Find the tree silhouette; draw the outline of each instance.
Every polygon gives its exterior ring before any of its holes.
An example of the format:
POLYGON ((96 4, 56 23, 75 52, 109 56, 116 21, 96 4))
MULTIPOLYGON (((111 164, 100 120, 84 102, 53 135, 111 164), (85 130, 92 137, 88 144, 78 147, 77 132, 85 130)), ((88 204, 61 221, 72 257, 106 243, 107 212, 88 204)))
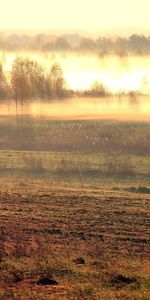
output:
POLYGON ((3 69, 1 63, 0 65, 0 99, 5 99, 7 97, 9 90, 8 84, 5 76, 3 72, 3 69))
POLYGON ((49 84, 51 95, 52 97, 56 98, 56 97, 60 98, 64 96, 65 88, 65 81, 61 67, 60 68, 59 64, 55 63, 51 68, 50 72, 48 76, 49 80, 49 84))
POLYGON ((16 103, 16 109, 17 111, 18 101, 23 107, 23 105, 28 99, 35 98, 44 98, 45 92, 45 79, 44 72, 40 65, 36 62, 31 60, 18 57, 17 57, 13 63, 12 67, 11 78, 12 97, 15 99, 16 103))

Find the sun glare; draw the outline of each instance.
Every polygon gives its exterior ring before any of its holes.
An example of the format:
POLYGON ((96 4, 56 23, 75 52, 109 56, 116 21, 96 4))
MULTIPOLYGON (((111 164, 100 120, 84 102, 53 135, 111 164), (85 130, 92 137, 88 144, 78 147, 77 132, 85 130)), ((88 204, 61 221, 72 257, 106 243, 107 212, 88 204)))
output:
MULTIPOLYGON (((124 60, 124 65, 119 58, 115 57, 107 57, 102 59, 94 57, 88 55, 81 56, 69 54, 65 55, 57 54, 56 55, 30 52, 25 52, 25 51, 20 53, 21 57, 27 57, 33 60, 38 61, 45 70, 45 71, 49 71, 51 66, 54 62, 58 62, 62 68, 67 85, 68 88, 75 90, 81 90, 90 89, 95 82, 99 82, 101 84, 110 91, 114 93, 121 91, 139 91, 145 93, 149 93, 150 89, 150 78, 149 63, 147 63, 147 57, 139 57, 127 60, 124 60)), ((12 52, 0 52, 0 61, 2 62, 4 71, 8 73, 11 71, 13 61, 18 55, 18 53, 12 52)))

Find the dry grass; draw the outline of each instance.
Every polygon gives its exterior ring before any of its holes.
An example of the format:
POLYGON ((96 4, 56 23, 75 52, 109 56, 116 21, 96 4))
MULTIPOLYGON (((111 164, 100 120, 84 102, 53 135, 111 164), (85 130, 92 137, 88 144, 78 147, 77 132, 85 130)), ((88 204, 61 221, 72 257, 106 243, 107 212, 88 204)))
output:
POLYGON ((133 299, 148 300, 150 296, 149 248, 150 244, 149 233, 149 214, 150 208, 149 195, 109 190, 105 189, 95 190, 74 190, 56 189, 48 186, 40 190, 35 187, 32 191, 25 189, 2 191, 0 195, 0 247, 1 259, 0 266, 0 299, 20 299, 24 300, 31 299, 105 299, 133 299), (37 284, 45 281, 49 282, 56 281, 53 285, 37 284))
POLYGON ((51 299, 68 300, 88 299, 101 300, 150 300, 150 277, 149 254, 150 243, 149 232, 150 219, 149 214, 150 210, 149 179, 150 170, 149 147, 149 123, 128 123, 88 121, 84 122, 80 121, 57 121, 26 119, 18 120, 5 117, 0 122, 0 171, 1 175, 0 182, 1 187, 0 192, 0 300, 32 300, 36 299, 45 300, 51 299))

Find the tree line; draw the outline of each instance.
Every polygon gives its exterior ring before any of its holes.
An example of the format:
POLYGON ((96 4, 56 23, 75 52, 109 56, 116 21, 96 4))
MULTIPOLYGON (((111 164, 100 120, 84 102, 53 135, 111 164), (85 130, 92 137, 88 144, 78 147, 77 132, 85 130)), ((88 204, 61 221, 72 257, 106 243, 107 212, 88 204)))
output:
POLYGON ((115 54, 121 56, 129 54, 137 54, 144 55, 150 53, 150 36, 146 36, 141 34, 133 34, 127 38, 120 37, 112 38, 101 36, 95 39, 88 37, 81 36, 78 34, 66 34, 58 36, 54 35, 39 34, 34 36, 26 35, 20 35, 16 34, 6 35, 0 32, 0 49, 3 51, 8 50, 12 51, 21 50, 46 51, 65 51, 86 52, 88 51, 102 55, 111 54, 115 54))
POLYGON ((41 99, 62 98, 65 96, 66 90, 66 85, 62 70, 60 66, 56 63, 51 66, 50 70, 46 73, 44 69, 35 61, 25 58, 17 57, 12 64, 12 68, 7 78, 3 71, 2 65, 0 65, 0 100, 9 99, 15 99, 16 104, 18 100, 22 104, 29 99, 35 99, 39 98, 41 99))
MULTIPOLYGON (((45 100, 62 99, 75 96, 82 97, 106 97, 112 95, 111 91, 101 83, 97 81, 93 82, 90 88, 83 90, 72 90, 68 88, 64 77, 63 72, 59 64, 55 63, 51 66, 47 73, 42 66, 37 62, 28 58, 17 57, 12 64, 12 68, 9 74, 7 75, 4 73, 2 65, 0 63, 0 99, 3 103, 4 100, 14 100, 16 104, 16 111, 19 104, 22 106, 30 100, 45 100)), ((122 91, 117 94, 123 96, 128 95, 130 99, 130 102, 137 103, 137 99, 138 91, 131 91, 127 93, 122 91)))
POLYGON ((106 87, 102 84, 98 82, 94 82, 90 89, 80 91, 82 90, 75 91, 68 88, 64 77, 63 72, 59 64, 55 63, 51 66, 48 72, 45 72, 44 68, 37 62, 27 58, 17 57, 12 64, 12 68, 9 74, 6 76, 0 63, 0 97, 1 101, 10 99, 14 99, 16 103, 16 107, 18 104, 24 105, 28 100, 33 99, 42 99, 49 100, 57 98, 57 99, 61 99, 74 96, 85 97, 101 97, 108 96, 110 93, 106 87))

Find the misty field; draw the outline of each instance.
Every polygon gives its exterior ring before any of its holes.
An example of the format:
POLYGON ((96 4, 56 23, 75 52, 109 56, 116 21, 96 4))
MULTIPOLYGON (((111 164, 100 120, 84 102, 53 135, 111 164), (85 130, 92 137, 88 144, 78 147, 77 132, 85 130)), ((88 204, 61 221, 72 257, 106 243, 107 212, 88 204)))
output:
MULTIPOLYGON (((73 51, 69 50, 65 52, 62 50, 56 51, 54 50, 50 51, 32 50, 32 51, 23 49, 19 53, 23 59, 27 58, 38 62, 47 72, 56 61, 61 67, 64 73, 64 77, 67 83, 67 86, 71 89, 76 90, 89 89, 95 81, 101 83, 111 91, 116 93, 120 91, 140 91, 145 94, 149 94, 150 86, 150 75, 149 70, 150 66, 149 59, 149 54, 144 55, 141 53, 130 53, 129 55, 122 52, 108 55, 102 50, 95 53, 89 50, 84 52, 80 51, 73 51)), ((4 51, 0 51, 0 61, 3 66, 4 73, 7 74, 11 71, 12 65, 18 55, 17 51, 2 50, 4 51)))
POLYGON ((0 13, 0 300, 150 300, 150 37, 149 22, 150 0, 123 1, 115 0, 95 1, 44 0, 8 1, 1 0, 0 13))
POLYGON ((2 177, 11 180, 11 178, 18 180, 22 180, 26 185, 26 180, 40 180, 61 182, 66 185, 69 181, 70 186, 98 186, 106 182, 112 185, 120 184, 125 185, 149 185, 150 163, 149 155, 150 143, 150 123, 138 122, 98 121, 99 120, 91 121, 57 121, 40 118, 21 117, 17 119, 14 117, 8 117, 2 116, 0 123, 0 168, 2 177))
POLYGON ((149 248, 150 248, 149 229, 150 221, 149 217, 150 207, 150 183, 149 179, 150 171, 150 124, 146 122, 99 120, 52 120, 47 117, 43 118, 22 115, 18 116, 1 116, 0 123, 0 182, 1 186, 0 195, 0 299, 7 300, 49 299, 72 300, 80 299, 111 300, 119 299, 148 300, 150 295, 149 248))

